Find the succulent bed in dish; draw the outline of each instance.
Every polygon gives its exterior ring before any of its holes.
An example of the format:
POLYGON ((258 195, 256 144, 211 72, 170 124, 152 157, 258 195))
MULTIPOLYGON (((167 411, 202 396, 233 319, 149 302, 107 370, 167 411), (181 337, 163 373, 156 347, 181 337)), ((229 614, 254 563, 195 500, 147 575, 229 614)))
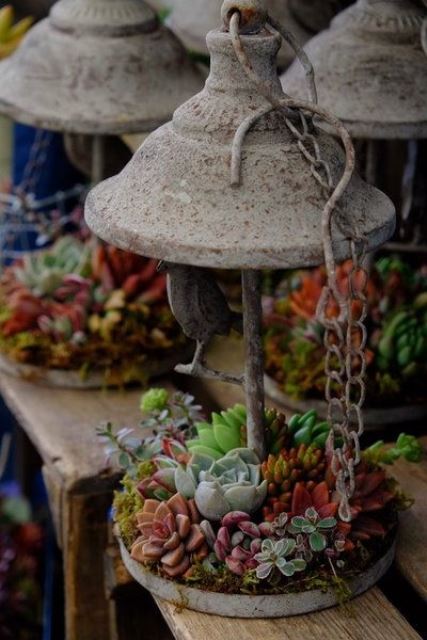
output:
MULTIPOLYGON (((368 284, 367 293, 369 306, 367 364, 367 407, 378 407, 425 403, 425 380, 427 357, 427 274, 425 268, 413 268, 396 257, 384 257, 375 262, 368 284)), ((274 296, 266 300, 264 317, 265 335, 266 372, 291 400, 323 400, 325 387, 323 329, 316 320, 316 309, 326 278, 324 270, 320 268, 310 271, 298 272, 276 289, 274 296)), ((350 260, 337 268, 338 281, 343 292, 348 288, 348 275, 352 266, 350 260)), ((330 306, 330 316, 336 315, 337 309, 330 306)))
POLYGON ((161 372, 164 361, 175 361, 186 342, 167 305, 165 277, 156 271, 156 262, 98 243, 93 239, 83 242, 69 235, 59 240, 48 250, 38 254, 29 254, 5 269, 0 282, 0 353, 7 358, 7 366, 32 366, 56 371, 77 372, 83 381, 95 373, 100 373, 101 383, 118 385, 131 382, 146 382, 149 373, 161 372))
POLYGON ((239 405, 203 421, 200 410, 191 397, 178 393, 171 396, 163 389, 152 389, 143 396, 142 405, 145 417, 141 425, 145 433, 151 428, 152 436, 142 438, 137 429, 124 429, 116 434, 111 424, 99 429, 99 435, 108 442, 108 454, 116 458, 125 471, 122 490, 116 493, 114 501, 114 519, 127 563, 136 561, 153 575, 204 591, 226 594, 257 595, 291 594, 320 589, 335 589, 338 601, 351 595, 351 580, 368 570, 392 548, 395 536, 398 510, 410 506, 410 501, 384 470, 400 456, 415 462, 423 455, 415 437, 402 434, 394 446, 388 447, 379 442, 365 450, 355 476, 356 488, 351 503, 353 521, 340 521, 332 466, 328 423, 319 421, 315 412, 294 416, 287 424, 284 416, 268 409, 264 414, 269 456, 261 461, 246 446, 246 409, 239 405))

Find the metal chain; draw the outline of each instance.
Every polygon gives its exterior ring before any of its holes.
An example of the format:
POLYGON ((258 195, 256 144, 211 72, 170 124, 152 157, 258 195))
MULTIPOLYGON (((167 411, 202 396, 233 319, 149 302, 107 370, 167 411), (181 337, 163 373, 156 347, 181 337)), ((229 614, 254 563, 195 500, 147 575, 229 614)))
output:
MULTIPOLYGON (((343 230, 350 243, 352 258, 352 268, 348 278, 348 292, 341 292, 337 282, 337 271, 332 242, 332 220, 339 222, 334 215, 340 198, 348 185, 354 171, 354 149, 349 136, 342 124, 328 112, 314 104, 277 97, 256 73, 247 56, 241 41, 239 31, 240 14, 237 10, 230 18, 229 28, 236 54, 246 74, 258 87, 271 106, 262 109, 245 120, 240 126, 234 139, 232 153, 232 184, 239 184, 244 137, 256 121, 274 109, 281 109, 286 125, 295 138, 298 148, 310 166, 311 173, 320 186, 327 201, 323 211, 322 224, 325 258, 328 281, 319 300, 317 315, 324 328, 326 388, 325 393, 328 404, 328 416, 331 426, 331 443, 333 450, 332 470, 336 478, 336 489, 340 498, 339 514, 342 520, 349 522, 352 518, 350 501, 355 489, 355 468, 360 461, 360 437, 364 429, 362 409, 366 393, 364 378, 366 370, 365 350, 367 339, 367 334, 364 322, 367 314, 365 291, 368 279, 358 252, 359 247, 365 250, 366 243, 355 228, 343 230), (343 175, 335 188, 329 164, 321 157, 320 148, 316 138, 312 133, 304 111, 320 116, 333 126, 343 142, 346 153, 346 167, 343 175), (300 131, 289 116, 289 109, 297 111, 301 126, 300 131), (331 302, 336 304, 339 310, 336 318, 330 315, 331 302), (351 428, 353 415, 356 419, 356 429, 351 428), (360 312, 355 316, 356 306, 360 312), (361 285, 356 281, 361 278, 361 285)), ((274 22, 274 29, 283 34, 283 29, 274 22)))
POLYGON ((16 188, 16 193, 24 198, 29 194, 33 193, 36 186, 46 160, 48 148, 52 141, 53 133, 42 129, 37 129, 34 141, 31 147, 28 160, 26 164, 21 182, 16 188))

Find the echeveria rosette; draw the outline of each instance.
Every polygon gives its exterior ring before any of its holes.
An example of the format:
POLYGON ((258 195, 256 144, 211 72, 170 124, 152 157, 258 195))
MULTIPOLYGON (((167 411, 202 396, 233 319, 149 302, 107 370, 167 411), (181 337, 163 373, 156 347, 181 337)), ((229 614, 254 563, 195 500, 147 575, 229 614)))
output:
POLYGON ((260 463, 258 458, 252 450, 242 448, 231 451, 222 458, 213 462, 208 466, 209 456, 194 456, 187 467, 180 466, 176 469, 175 478, 176 490, 187 498, 194 497, 198 508, 201 514, 210 521, 219 521, 223 516, 231 511, 240 511, 252 514, 260 508, 267 495, 267 482, 262 480, 260 463))
POLYGON ((131 555, 133 559, 146 565, 157 564, 163 574, 171 578, 180 577, 186 573, 195 561, 202 561, 208 554, 208 548, 204 534, 199 524, 200 520, 194 501, 188 501, 178 494, 166 501, 146 500, 142 510, 135 515, 141 535, 133 544, 131 548, 131 555))
POLYGON ((226 514, 223 518, 217 534, 208 519, 201 522, 201 526, 210 547, 213 551, 212 556, 205 563, 207 570, 215 570, 218 564, 225 563, 227 567, 233 574, 241 576, 257 567, 254 556, 261 551, 261 540, 263 536, 262 525, 258 525, 251 521, 251 516, 243 512, 236 511, 226 514))
POLYGON ((289 558, 296 552, 296 541, 289 538, 286 538, 276 541, 269 539, 263 541, 261 547, 261 552, 255 555, 254 558, 258 563, 256 570, 257 578, 261 580, 271 579, 274 573, 278 572, 287 577, 292 577, 298 572, 304 571, 308 565, 302 558, 289 558))

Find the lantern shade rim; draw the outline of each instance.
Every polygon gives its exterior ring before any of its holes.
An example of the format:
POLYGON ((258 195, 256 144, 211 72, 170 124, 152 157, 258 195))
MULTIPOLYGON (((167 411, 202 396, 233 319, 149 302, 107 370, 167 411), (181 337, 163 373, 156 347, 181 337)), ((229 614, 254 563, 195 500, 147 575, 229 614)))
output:
MULTIPOLYGON (((322 211, 325 199, 306 162, 296 145, 286 148, 287 158, 283 155, 283 144, 268 145, 249 144, 243 156, 241 188, 230 185, 229 148, 218 144, 203 146, 193 139, 188 140, 169 123, 149 136, 121 174, 99 184, 89 193, 85 206, 86 221, 93 232, 104 240, 126 250, 158 259, 204 267, 231 269, 274 269, 316 266, 324 262, 321 228, 322 211)), ((365 234, 369 250, 375 249, 391 237, 395 228, 394 207, 388 197, 354 176, 340 205, 338 218, 346 224, 353 219, 365 234)), ((338 262, 350 257, 350 244, 336 223, 332 227, 335 254, 338 262)), ((338 143, 320 131, 318 141, 325 158, 331 159, 337 154, 342 154, 338 143)))
MULTIPOLYGON (((363 140, 421 140, 427 138, 427 118, 423 121, 415 122, 399 122, 398 124, 391 122, 387 123, 373 120, 369 122, 353 120, 341 116, 340 120, 354 139, 363 140)), ((321 128, 332 135, 335 135, 335 130, 326 123, 317 121, 321 128)))

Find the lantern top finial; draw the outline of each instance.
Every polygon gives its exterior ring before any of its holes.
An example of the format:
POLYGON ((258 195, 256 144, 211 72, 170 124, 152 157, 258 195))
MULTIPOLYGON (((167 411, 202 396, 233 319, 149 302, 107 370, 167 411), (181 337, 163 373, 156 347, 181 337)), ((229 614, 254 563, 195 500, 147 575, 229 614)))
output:
POLYGON ((221 10, 221 16, 225 26, 228 30, 231 17, 236 11, 239 15, 239 23, 240 33, 244 34, 255 33, 259 33, 266 23, 268 15, 264 0, 224 0, 221 10))

